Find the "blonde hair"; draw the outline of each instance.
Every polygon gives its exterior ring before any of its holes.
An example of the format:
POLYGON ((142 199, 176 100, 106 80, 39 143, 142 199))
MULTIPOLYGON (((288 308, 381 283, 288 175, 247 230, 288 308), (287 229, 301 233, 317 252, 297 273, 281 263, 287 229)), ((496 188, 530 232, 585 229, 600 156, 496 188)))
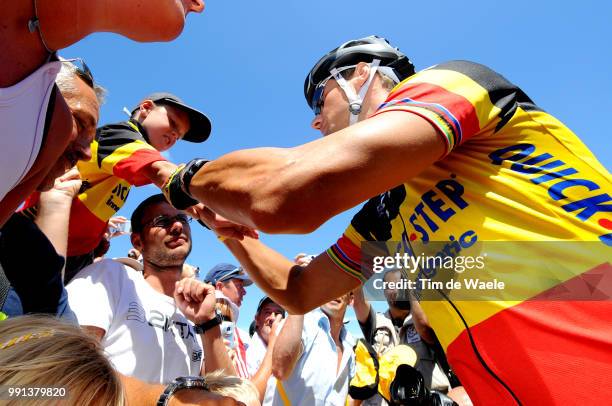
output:
POLYGON ((259 393, 256 387, 251 381, 235 376, 231 376, 227 375, 220 370, 216 370, 205 375, 205 379, 210 392, 235 399, 249 405, 260 404, 259 397, 259 393))
MULTIPOLYGON (((68 405, 104 405, 121 406, 125 404, 123 388, 118 376, 105 356, 97 340, 80 329, 50 316, 30 315, 8 319, 0 323, 0 385, 5 386, 44 387, 65 388, 66 397, 62 400, 68 405)), ((24 405, 57 404, 59 399, 51 397, 44 401, 39 397, 10 399, 6 405, 24 405)))
POLYGON ((231 321, 234 321, 234 314, 230 304, 229 303, 227 299, 221 298, 217 298, 216 301, 216 307, 219 311, 223 317, 227 318, 231 321))

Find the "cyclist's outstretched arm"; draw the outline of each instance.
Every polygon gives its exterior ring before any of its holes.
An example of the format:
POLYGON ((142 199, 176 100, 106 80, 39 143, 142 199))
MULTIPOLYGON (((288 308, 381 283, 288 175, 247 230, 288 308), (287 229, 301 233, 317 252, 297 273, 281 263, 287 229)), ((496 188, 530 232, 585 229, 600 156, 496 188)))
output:
POLYGON ((7 24, 0 32, 0 45, 3 51, 0 57, 0 87, 10 86, 20 81, 44 63, 49 55, 49 50, 56 51, 67 47, 95 32, 113 32, 137 41, 147 42, 154 41, 168 41, 178 36, 184 28, 186 13, 191 12, 201 12, 204 7, 202 0, 192 0, 186 8, 184 2, 163 0, 37 0, 35 1, 13 1, 3 2, 3 21, 5 16, 7 24), (32 24, 38 19, 39 30, 32 24))
POLYGON ((355 288, 360 284, 359 280, 338 269, 325 252, 315 258, 306 266, 298 265, 256 239, 246 238, 241 241, 230 239, 226 240, 225 244, 235 256, 254 282, 271 298, 292 314, 303 314, 348 292, 355 288))
POLYGON ((307 233, 315 229, 331 217, 363 201, 410 179, 430 165, 444 154, 444 143, 431 124, 419 116, 402 112, 387 112, 315 141, 293 148, 264 148, 236 151, 204 165, 193 177, 189 189, 192 195, 216 212, 231 220, 271 233, 307 233))

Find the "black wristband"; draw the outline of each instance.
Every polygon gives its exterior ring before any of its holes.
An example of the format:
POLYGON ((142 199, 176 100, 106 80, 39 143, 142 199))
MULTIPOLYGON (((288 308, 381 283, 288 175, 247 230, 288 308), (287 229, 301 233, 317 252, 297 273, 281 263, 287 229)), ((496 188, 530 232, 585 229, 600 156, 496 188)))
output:
POLYGON ((199 202, 189 194, 189 185, 193 176, 194 176, 201 167, 209 161, 202 159, 194 159, 178 169, 171 176, 164 188, 164 194, 172 206, 180 210, 183 210, 198 203, 199 202))
POLYGON ((181 172, 179 171, 171 178, 165 187, 164 194, 168 200, 171 205, 177 209, 183 210, 192 206, 198 203, 198 201, 194 199, 183 191, 180 180, 181 172))
POLYGON ((197 158, 188 162, 183 169, 182 172, 181 180, 183 191, 191 197, 191 194, 189 189, 191 181, 193 177, 204 165, 211 161, 203 159, 197 158))
POLYGON ((201 324, 195 326, 195 329, 196 333, 200 334, 204 334, 204 333, 212 328, 217 326, 221 324, 223 320, 223 318, 219 310, 215 308, 215 317, 201 324))

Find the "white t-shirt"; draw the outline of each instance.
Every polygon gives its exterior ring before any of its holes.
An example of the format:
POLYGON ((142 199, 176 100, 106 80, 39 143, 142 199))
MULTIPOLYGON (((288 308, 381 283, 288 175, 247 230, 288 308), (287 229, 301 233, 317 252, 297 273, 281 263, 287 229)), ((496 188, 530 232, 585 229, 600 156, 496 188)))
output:
POLYGON ((91 265, 80 271, 66 287, 70 305, 76 315, 80 325, 98 327, 106 331, 101 343, 114 366, 121 373, 151 383, 169 383, 178 376, 199 375, 203 360, 203 348, 200 336, 195 333, 193 324, 187 320, 175 304, 174 299, 154 290, 145 280, 142 274, 127 266, 113 260, 106 259, 91 265))
POLYGON ((257 332, 253 336, 251 340, 251 344, 248 348, 246 352, 248 370, 252 377, 254 376, 258 370, 264 358, 267 351, 267 346, 257 332))

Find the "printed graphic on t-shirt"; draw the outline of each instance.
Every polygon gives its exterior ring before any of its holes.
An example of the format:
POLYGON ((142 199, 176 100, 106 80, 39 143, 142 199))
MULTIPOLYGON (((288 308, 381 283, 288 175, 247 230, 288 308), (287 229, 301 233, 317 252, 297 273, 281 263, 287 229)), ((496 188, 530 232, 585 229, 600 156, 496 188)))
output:
MULTIPOLYGON (((152 309, 147 316, 147 314, 141 304, 137 302, 130 302, 128 311, 126 317, 126 321, 136 321, 150 326, 154 328, 158 328, 173 335, 177 335, 184 340, 190 339, 195 342, 196 333, 194 327, 189 323, 175 320, 158 310, 152 309)), ((198 359, 194 351, 192 358, 196 360, 201 360, 201 353, 198 359)))

